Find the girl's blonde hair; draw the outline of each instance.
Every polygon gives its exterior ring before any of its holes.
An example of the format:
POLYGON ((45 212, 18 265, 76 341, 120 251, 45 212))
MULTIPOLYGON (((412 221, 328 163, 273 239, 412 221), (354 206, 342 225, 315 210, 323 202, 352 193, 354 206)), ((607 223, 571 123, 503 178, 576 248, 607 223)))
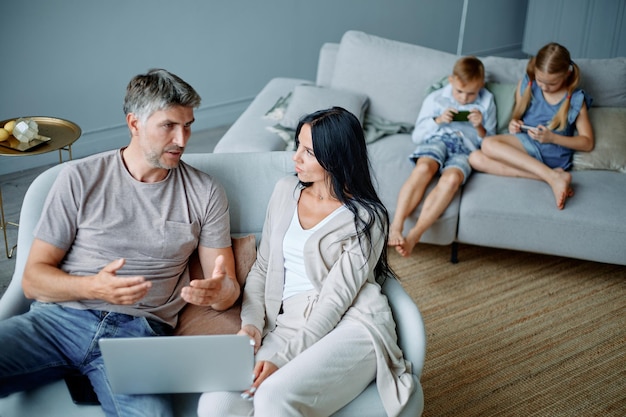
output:
POLYGON ((516 119, 520 119, 530 104, 532 94, 531 91, 531 85, 535 80, 535 71, 537 70, 549 74, 568 74, 565 83, 568 92, 566 98, 547 127, 552 130, 562 130, 566 128, 567 124, 567 116, 570 106, 571 97, 580 80, 580 71, 578 66, 571 60, 569 51, 563 46, 554 42, 546 45, 539 50, 536 56, 531 58, 527 65, 526 71, 529 79, 529 83, 523 93, 521 99, 515 106, 513 111, 512 118, 516 119))

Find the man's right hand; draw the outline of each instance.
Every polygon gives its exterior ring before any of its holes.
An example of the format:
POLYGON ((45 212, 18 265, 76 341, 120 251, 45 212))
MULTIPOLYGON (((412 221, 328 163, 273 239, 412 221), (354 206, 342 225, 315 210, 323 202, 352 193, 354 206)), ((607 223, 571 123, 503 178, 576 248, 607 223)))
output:
POLYGON ((118 259, 108 264, 95 275, 85 276, 72 275, 60 270, 59 265, 67 252, 42 240, 35 238, 25 266, 22 284, 25 297, 43 302, 60 302, 90 299, 98 299, 114 304, 121 304, 128 305, 136 303, 145 296, 152 284, 142 276, 117 277, 117 273, 125 263, 125 259, 118 259))
POLYGON ((125 305, 131 305, 136 303, 144 297, 152 286, 151 282, 147 280, 142 276, 117 277, 117 271, 121 269, 125 263, 125 259, 121 258, 114 261, 105 266, 98 274, 93 277, 92 299, 98 299, 103 300, 112 304, 125 305))

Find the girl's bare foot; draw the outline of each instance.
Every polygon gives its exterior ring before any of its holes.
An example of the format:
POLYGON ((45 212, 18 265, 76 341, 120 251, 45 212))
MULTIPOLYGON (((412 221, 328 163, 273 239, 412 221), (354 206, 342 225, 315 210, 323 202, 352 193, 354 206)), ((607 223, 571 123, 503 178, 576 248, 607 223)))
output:
POLYGON ((401 231, 397 230, 390 229, 388 242, 388 246, 393 246, 397 247, 404 244, 405 240, 403 236, 401 231))
MULTIPOLYGON (((567 197, 569 198, 574 196, 574 191, 572 187, 570 186, 567 191, 567 197)), ((553 170, 560 172, 567 172, 561 168, 556 168, 553 170)))
POLYGON ((556 175, 552 181, 549 184, 551 187, 555 197, 557 208, 561 210, 565 207, 565 202, 568 197, 572 197, 574 193, 571 187, 571 174, 561 169, 555 169, 554 171, 556 175))

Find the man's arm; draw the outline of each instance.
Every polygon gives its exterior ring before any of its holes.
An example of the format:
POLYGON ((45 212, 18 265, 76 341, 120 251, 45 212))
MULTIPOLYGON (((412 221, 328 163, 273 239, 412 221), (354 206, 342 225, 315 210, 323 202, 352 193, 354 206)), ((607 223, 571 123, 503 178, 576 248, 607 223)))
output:
POLYGON ((103 300, 113 304, 122 304, 127 305, 135 303, 145 296, 152 284, 141 276, 125 277, 121 278, 116 276, 116 272, 124 266, 124 259, 114 260, 102 269, 97 275, 85 276, 74 276, 66 273, 58 267, 65 255, 65 251, 53 245, 39 239, 35 238, 32 245, 25 267, 22 285, 26 297, 44 302, 59 302, 76 300, 95 299, 103 300))
POLYGON ((183 299, 190 303, 198 305, 208 305, 217 310, 225 310, 231 307, 239 297, 240 293, 240 288, 236 277, 234 256, 231 247, 217 249, 198 246, 198 253, 199 258, 205 278, 191 281, 190 286, 184 287, 181 293, 183 299))

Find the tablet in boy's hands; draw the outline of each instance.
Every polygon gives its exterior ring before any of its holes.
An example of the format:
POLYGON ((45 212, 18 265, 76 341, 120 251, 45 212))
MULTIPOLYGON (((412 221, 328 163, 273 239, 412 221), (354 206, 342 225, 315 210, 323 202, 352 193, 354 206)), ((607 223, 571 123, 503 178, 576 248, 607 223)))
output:
POLYGON ((468 121, 469 111, 458 111, 458 112, 454 114, 452 120, 455 121, 468 121))

